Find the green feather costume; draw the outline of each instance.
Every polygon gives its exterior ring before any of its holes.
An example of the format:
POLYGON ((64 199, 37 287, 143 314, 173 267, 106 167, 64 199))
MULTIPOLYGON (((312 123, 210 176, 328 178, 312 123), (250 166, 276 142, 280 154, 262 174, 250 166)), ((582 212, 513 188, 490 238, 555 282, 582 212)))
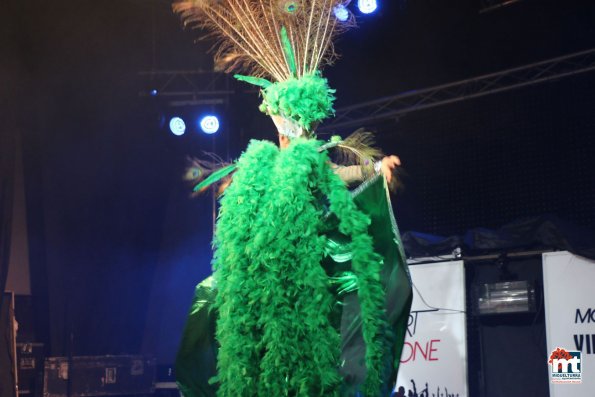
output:
POLYGON ((388 395, 398 367, 411 296, 411 290, 405 262, 384 179, 378 176, 366 182, 351 194, 331 169, 325 152, 319 152, 320 141, 299 139, 293 141, 289 148, 281 151, 270 142, 253 141, 239 161, 232 183, 223 195, 215 239, 214 277, 199 285, 177 360, 178 381, 185 396, 354 396, 358 391, 367 396, 388 395), (218 315, 208 307, 213 303, 218 315))
POLYGON ((248 68, 255 76, 236 75, 237 79, 262 87, 262 111, 272 116, 280 133, 292 138, 289 148, 282 150, 267 141, 253 141, 236 163, 216 170, 197 163, 201 181, 194 190, 201 191, 222 178, 234 178, 222 196, 214 241, 213 276, 198 285, 176 362, 178 384, 185 396, 256 397, 369 396, 389 395, 396 376, 411 300, 410 282, 385 180, 379 176, 370 177, 352 194, 333 170, 326 151, 335 147, 357 155, 368 175, 377 153, 365 145, 367 135, 324 143, 315 139, 316 124, 333 114, 334 92, 319 72, 319 67, 332 61, 332 37, 343 28, 332 15, 334 8, 346 2, 339 0, 272 1, 268 0, 180 0, 173 5, 185 22, 205 28, 223 40, 215 59, 228 70, 248 68), (262 76, 273 77, 273 83, 262 76))

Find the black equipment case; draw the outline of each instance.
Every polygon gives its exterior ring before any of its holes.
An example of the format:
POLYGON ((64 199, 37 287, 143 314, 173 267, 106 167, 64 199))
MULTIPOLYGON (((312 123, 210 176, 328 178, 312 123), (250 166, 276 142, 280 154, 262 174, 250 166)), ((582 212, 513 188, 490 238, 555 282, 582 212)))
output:
POLYGON ((67 357, 51 357, 45 361, 44 384, 44 397, 75 397, 150 394, 154 392, 155 373, 156 363, 154 358, 148 358, 141 356, 82 356, 71 358, 71 366, 67 357))
POLYGON ((41 397, 42 395, 44 360, 44 344, 40 343, 17 343, 18 384, 19 386, 19 396, 32 397, 41 397))

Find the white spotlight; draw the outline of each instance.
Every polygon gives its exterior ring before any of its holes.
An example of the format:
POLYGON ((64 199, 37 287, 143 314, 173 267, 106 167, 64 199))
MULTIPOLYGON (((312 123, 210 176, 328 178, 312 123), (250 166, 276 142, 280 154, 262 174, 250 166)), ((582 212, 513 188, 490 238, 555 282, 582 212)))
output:
POLYGON ((199 123, 202 131, 207 134, 213 134, 217 132, 219 130, 220 124, 218 117, 213 115, 207 115, 202 118, 199 123))
POLYGON ((358 0, 358 7, 361 12, 365 14, 369 14, 375 11, 378 7, 377 0, 358 0))
POLYGON ((348 20, 349 18, 349 12, 345 5, 344 4, 340 4, 336 6, 335 6, 333 10, 335 16, 339 21, 344 22, 348 20))
POLYGON ((174 135, 179 136, 183 135, 185 133, 186 127, 185 122, 179 117, 174 117, 170 119, 169 126, 170 130, 174 135))

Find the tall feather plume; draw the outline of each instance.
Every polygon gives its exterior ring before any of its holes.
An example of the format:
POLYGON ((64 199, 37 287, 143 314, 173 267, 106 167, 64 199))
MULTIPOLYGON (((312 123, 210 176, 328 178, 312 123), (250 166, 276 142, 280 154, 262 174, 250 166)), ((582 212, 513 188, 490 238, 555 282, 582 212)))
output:
POLYGON ((355 24, 353 17, 346 22, 339 22, 334 14, 335 7, 346 5, 350 0, 174 0, 173 11, 180 16, 185 26, 201 29, 207 33, 205 37, 215 38, 215 69, 228 72, 237 71, 259 77, 266 77, 278 81, 288 80, 292 75, 298 78, 312 73, 333 62, 336 56, 333 47, 333 37, 355 24), (288 59, 286 54, 291 54, 295 59, 288 59), (283 27, 286 33, 281 34, 283 27))
MULTIPOLYGON (((373 133, 360 128, 343 140, 332 141, 326 145, 321 146, 325 150, 328 148, 334 148, 333 158, 334 162, 340 165, 352 165, 356 164, 362 166, 367 174, 373 174, 374 163, 380 160, 384 157, 384 153, 375 146, 375 141, 373 133)), ((403 178, 408 176, 403 167, 397 167, 392 171, 393 177, 388 186, 391 191, 396 192, 404 189, 403 178)))
POLYGON ((336 145, 337 150, 336 154, 337 158, 336 163, 350 165, 357 164, 366 167, 373 166, 374 162, 382 158, 383 154, 381 150, 375 147, 374 134, 363 129, 358 129, 336 145))

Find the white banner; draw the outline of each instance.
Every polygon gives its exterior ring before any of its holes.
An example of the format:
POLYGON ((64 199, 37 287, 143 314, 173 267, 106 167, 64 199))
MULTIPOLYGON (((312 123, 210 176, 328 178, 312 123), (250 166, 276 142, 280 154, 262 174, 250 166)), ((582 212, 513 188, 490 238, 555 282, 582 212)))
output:
POLYGON ((465 316, 465 284, 463 261, 451 261, 409 266, 414 286, 412 307, 396 387, 396 397, 416 396, 450 396, 467 397, 466 321, 465 316))
POLYGON ((568 252, 556 252, 543 254, 543 268, 546 326, 548 356, 543 358, 548 367, 550 387, 550 397, 594 397, 595 390, 595 261, 576 256, 568 252))

